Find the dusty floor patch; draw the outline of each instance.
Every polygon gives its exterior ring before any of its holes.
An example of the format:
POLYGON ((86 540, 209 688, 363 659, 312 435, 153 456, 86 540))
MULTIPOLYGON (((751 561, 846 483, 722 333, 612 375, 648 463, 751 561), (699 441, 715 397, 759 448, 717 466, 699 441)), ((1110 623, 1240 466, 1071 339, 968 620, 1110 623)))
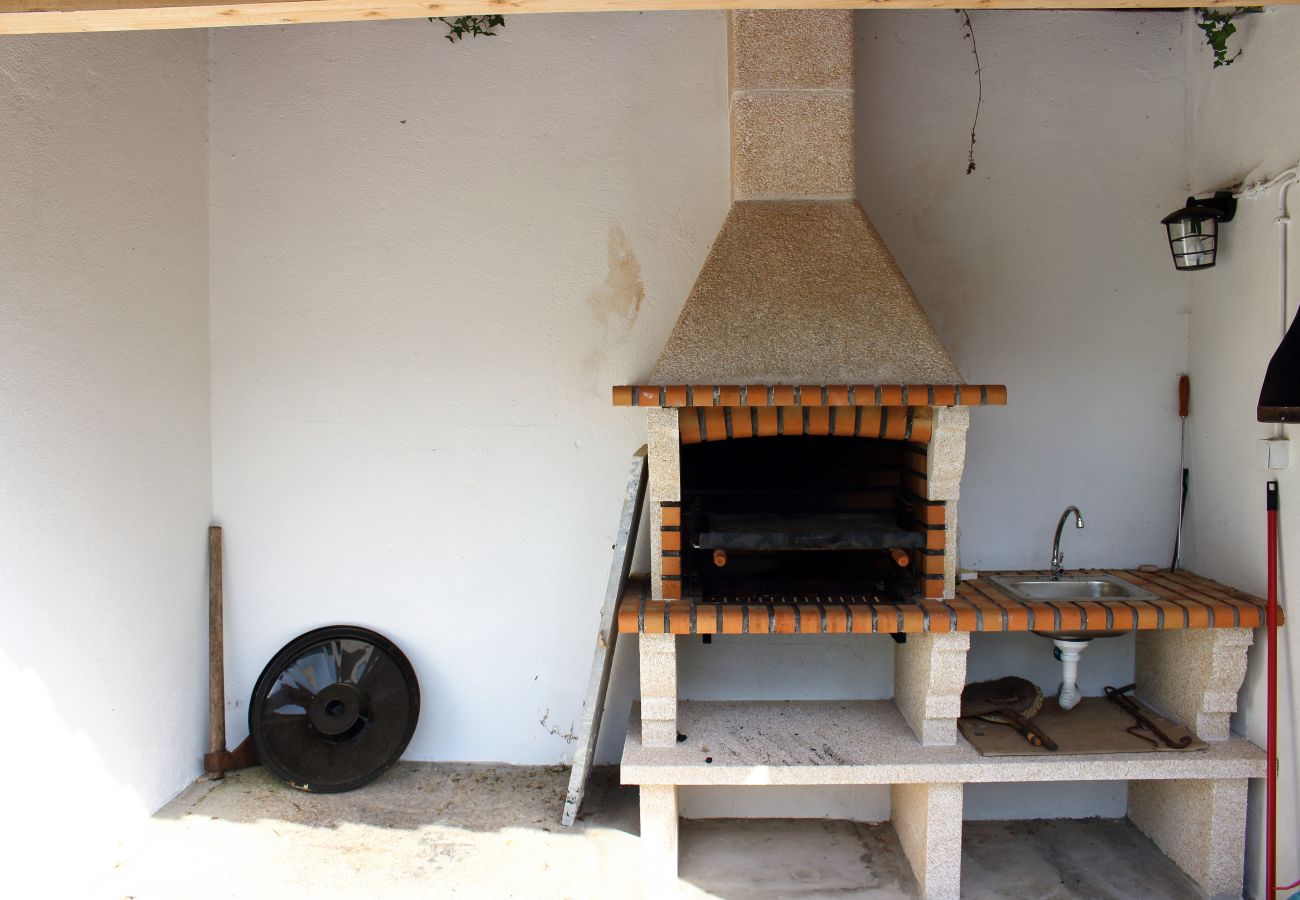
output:
MULTIPOLYGON (((155 816, 142 836, 124 846, 119 864, 103 881, 100 896, 116 898, 320 897, 610 898, 637 897, 638 865, 636 789, 619 786, 615 770, 595 772, 582 820, 571 830, 558 825, 568 768, 424 764, 401 764, 369 787, 343 795, 312 795, 285 788, 259 768, 233 774, 223 782, 194 784, 155 816)), ((915 884, 890 826, 821 820, 708 820, 682 823, 680 897, 755 900, 829 898, 897 899, 915 897, 915 884)), ((968 823, 962 895, 983 900, 998 898, 1171 898, 1195 896, 1192 884, 1126 821, 968 823)))

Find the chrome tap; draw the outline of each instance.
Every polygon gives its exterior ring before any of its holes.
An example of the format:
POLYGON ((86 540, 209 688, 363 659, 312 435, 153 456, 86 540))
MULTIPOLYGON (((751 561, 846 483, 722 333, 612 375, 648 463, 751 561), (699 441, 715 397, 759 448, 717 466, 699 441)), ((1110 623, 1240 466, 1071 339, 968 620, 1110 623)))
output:
POLYGON ((1066 573, 1063 564, 1063 555, 1060 550, 1060 543, 1062 531, 1069 516, 1073 513, 1076 521, 1076 528, 1081 529, 1085 527, 1081 511, 1075 506, 1071 505, 1066 508, 1059 519, 1054 538, 1050 572, 1052 580, 1057 581, 1066 573))

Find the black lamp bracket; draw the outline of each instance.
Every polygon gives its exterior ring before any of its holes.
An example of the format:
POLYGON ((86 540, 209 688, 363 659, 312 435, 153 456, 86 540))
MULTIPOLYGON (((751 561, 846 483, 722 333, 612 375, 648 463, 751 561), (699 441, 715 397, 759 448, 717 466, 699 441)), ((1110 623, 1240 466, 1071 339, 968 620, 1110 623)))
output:
POLYGON ((1237 199, 1231 191, 1215 191, 1211 197, 1198 199, 1194 197, 1187 197, 1187 207, 1195 206, 1208 207, 1216 210, 1221 214, 1217 217, 1219 222, 1229 222, 1233 220, 1237 206, 1237 199))

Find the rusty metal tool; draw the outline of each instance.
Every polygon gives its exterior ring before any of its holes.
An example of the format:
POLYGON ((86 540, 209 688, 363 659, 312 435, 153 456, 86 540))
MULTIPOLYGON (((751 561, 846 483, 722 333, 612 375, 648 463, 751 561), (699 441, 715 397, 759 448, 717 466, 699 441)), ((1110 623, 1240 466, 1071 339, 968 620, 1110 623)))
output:
POLYGON ((1192 738, 1189 734, 1177 739, 1172 738, 1149 718, 1138 704, 1126 694, 1135 688, 1135 684, 1130 684, 1121 688, 1107 686, 1103 689, 1108 699, 1134 718, 1136 724, 1127 729, 1128 733, 1148 741, 1155 746, 1159 745, 1148 736, 1136 733, 1140 730, 1148 731, 1171 749, 1184 749, 1192 743, 1192 738))
POLYGON ((1181 492, 1175 541, 1169 572, 1175 572, 1181 560, 1181 542, 1189 488, 1190 471, 1186 463, 1186 422, 1189 411, 1190 393, 1190 384, 1188 375, 1184 374, 1180 376, 1178 388, 1180 425, 1180 450, 1181 492))

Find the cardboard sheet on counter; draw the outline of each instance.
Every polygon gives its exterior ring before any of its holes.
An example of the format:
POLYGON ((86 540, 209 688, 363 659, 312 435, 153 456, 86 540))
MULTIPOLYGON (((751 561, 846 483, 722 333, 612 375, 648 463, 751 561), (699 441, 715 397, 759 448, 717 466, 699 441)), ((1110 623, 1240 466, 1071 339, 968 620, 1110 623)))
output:
MULTIPOLYGON (((1032 745, 1012 726, 975 719, 960 719, 958 723, 961 733, 982 756, 1012 756, 1164 752, 1187 752, 1205 749, 1207 745, 1195 737, 1187 748, 1179 749, 1168 748, 1161 742, 1157 747, 1125 730, 1137 723, 1132 717, 1104 697, 1086 697, 1072 710, 1064 711, 1059 708, 1055 697, 1047 698, 1033 721, 1059 745, 1056 752, 1032 745)), ((1186 728, 1161 716, 1139 702, 1146 716, 1175 740, 1189 734, 1186 728)))

